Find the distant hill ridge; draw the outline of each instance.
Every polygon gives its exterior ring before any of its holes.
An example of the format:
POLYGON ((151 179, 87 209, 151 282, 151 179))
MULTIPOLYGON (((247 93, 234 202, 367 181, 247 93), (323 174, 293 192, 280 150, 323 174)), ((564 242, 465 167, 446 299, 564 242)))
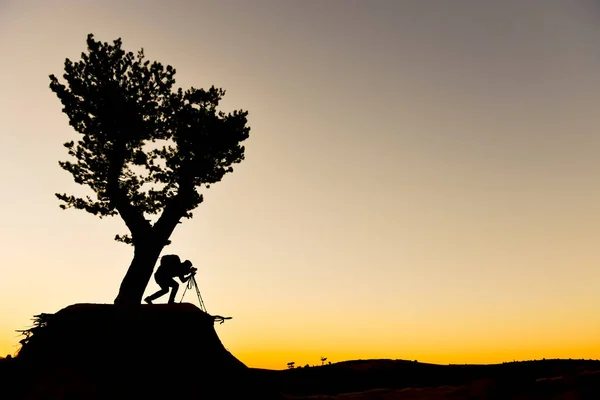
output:
POLYGON ((352 392, 360 392, 382 388, 394 389, 417 388, 451 386, 455 387, 479 381, 494 382, 493 387, 518 388, 533 386, 547 378, 584 375, 590 372, 592 378, 600 381, 600 360, 569 360, 561 359, 525 361, 483 365, 447 365, 423 363, 406 360, 376 359, 343 361, 329 365, 281 370, 253 370, 257 378, 267 381, 269 385, 284 393, 288 393, 298 396, 304 396, 315 394, 333 395, 352 392))

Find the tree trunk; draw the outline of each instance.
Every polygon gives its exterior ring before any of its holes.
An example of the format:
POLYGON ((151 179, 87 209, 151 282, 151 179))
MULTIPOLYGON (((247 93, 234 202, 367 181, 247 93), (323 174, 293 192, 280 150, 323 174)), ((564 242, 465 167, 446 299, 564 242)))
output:
MULTIPOLYGON (((140 223, 133 221, 128 225, 131 231, 134 245, 134 257, 121 284, 118 295, 114 302, 115 305, 137 305, 141 303, 144 292, 151 278, 156 263, 163 249, 167 244, 170 236, 184 214, 186 209, 182 205, 182 196, 191 196, 189 186, 188 190, 182 189, 175 198, 166 205, 158 221, 149 229, 144 229, 146 220, 142 218, 140 223)), ((131 214, 127 209, 122 207, 123 211, 119 210, 124 219, 131 214)))
POLYGON ((115 305, 140 305, 144 292, 152 276, 153 271, 164 245, 160 245, 155 241, 149 240, 136 244, 134 248, 134 257, 121 284, 118 295, 114 302, 115 305))

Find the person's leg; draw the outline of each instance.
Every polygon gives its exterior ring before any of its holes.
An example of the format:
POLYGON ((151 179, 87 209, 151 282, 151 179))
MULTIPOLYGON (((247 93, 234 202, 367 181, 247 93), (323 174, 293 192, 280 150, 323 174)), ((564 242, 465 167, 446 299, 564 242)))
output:
POLYGON ((152 304, 152 300, 153 301, 169 292, 169 288, 167 287, 162 288, 161 286, 161 289, 153 294, 149 296, 148 296, 144 299, 148 304, 152 304))
POLYGON ((175 297, 178 290, 179 285, 178 284, 174 279, 171 279, 169 283, 169 286, 172 288, 168 303, 171 304, 175 302, 175 297))
POLYGON ((160 286, 160 290, 149 296, 148 296, 144 299, 148 304, 152 304, 152 300, 153 301, 169 292, 169 287, 170 285, 168 281, 165 282, 165 280, 155 274, 155 279, 156 283, 160 286))

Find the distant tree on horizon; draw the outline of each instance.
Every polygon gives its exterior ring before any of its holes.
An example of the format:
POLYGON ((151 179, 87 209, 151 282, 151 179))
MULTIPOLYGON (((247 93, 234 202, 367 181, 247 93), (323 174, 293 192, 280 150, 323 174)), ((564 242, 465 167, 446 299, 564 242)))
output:
POLYGON ((119 289, 115 304, 139 304, 161 253, 173 231, 182 218, 191 218, 193 210, 204 200, 200 191, 221 180, 226 173, 233 171, 232 165, 243 161, 245 148, 240 144, 249 137, 250 129, 247 125, 247 111, 239 110, 226 114, 216 108, 226 92, 222 89, 174 89, 176 71, 172 66, 146 60, 142 49, 135 55, 122 49, 122 39, 114 40, 112 44, 95 40, 91 33, 87 37, 87 52, 81 54, 81 61, 65 60, 63 77, 67 85, 61 84, 55 75, 50 75, 50 88, 59 98, 72 126, 81 136, 77 143, 71 141, 64 144, 72 161, 59 161, 60 167, 71 173, 76 183, 91 188, 93 195, 82 197, 57 193, 61 209, 76 208, 101 217, 120 215, 129 230, 129 234, 115 236, 115 240, 134 246, 133 258, 119 289), (158 216, 154 223, 150 216, 158 216))

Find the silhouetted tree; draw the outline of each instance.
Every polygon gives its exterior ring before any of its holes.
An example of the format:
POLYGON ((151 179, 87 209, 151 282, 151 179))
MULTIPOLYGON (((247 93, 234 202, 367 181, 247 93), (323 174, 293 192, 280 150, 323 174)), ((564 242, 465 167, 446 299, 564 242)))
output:
POLYGON ((244 147, 239 144, 249 137, 246 111, 239 110, 226 114, 216 109, 226 91, 212 87, 208 90, 192 88, 174 90, 175 68, 146 60, 142 49, 135 55, 122 49, 122 39, 113 40, 113 44, 97 41, 91 33, 87 38, 87 53, 82 53, 80 62, 66 59, 64 66, 66 85, 61 84, 54 75, 50 75, 50 87, 60 100, 72 126, 82 136, 76 145, 73 140, 64 144, 73 161, 61 161, 59 166, 72 174, 75 182, 93 189, 93 196, 78 197, 65 194, 55 194, 63 202, 59 207, 80 209, 101 217, 120 215, 130 232, 126 235, 116 235, 115 240, 134 245, 134 257, 121 284, 115 304, 139 304, 162 249, 169 244, 169 237, 182 218, 192 218, 192 212, 204 199, 198 190, 220 181, 225 174, 232 171, 232 165, 244 160, 244 147), (147 217, 158 215, 155 223, 147 217))

